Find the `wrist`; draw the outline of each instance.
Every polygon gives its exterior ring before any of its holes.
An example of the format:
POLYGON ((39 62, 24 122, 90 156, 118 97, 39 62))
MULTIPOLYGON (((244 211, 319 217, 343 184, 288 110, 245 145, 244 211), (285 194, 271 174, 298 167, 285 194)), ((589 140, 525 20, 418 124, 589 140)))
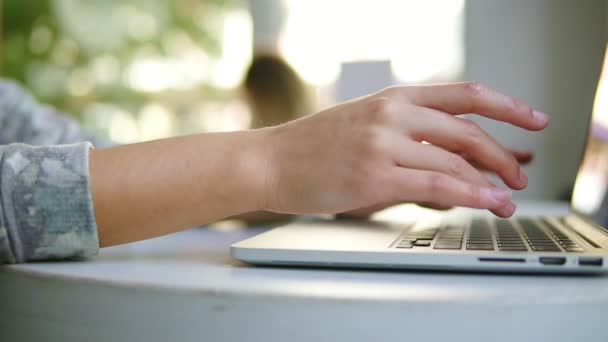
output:
POLYGON ((235 132, 236 136, 233 157, 234 155, 233 165, 230 169, 234 172, 233 179, 237 180, 235 184, 237 188, 233 191, 239 198, 241 203, 241 207, 247 212, 267 209, 273 181, 276 178, 273 176, 274 172, 272 152, 272 145, 270 140, 272 128, 264 128, 260 129, 252 130, 241 132, 235 132))

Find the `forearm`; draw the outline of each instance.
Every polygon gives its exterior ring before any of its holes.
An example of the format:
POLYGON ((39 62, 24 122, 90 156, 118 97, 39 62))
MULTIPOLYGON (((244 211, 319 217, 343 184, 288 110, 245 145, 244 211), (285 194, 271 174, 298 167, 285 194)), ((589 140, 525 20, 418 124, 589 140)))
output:
POLYGON ((251 211, 263 209, 266 168, 264 130, 194 135, 160 140, 91 151, 90 156, 91 189, 100 243, 102 247, 154 237, 251 211))

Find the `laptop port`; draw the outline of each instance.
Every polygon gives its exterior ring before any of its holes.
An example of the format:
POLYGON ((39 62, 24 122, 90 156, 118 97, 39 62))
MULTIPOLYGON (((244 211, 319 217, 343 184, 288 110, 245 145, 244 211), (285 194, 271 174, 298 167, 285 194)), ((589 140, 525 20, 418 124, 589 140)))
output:
POLYGON ((564 265, 566 261, 566 257, 540 257, 538 261, 544 265, 564 265))
POLYGON ((498 262, 517 263, 524 263, 526 259, 522 258, 507 258, 487 257, 481 257, 477 259, 481 262, 498 262))
POLYGON ((579 260, 579 265, 582 266, 596 266, 598 267, 603 265, 603 259, 600 257, 580 257, 579 260))

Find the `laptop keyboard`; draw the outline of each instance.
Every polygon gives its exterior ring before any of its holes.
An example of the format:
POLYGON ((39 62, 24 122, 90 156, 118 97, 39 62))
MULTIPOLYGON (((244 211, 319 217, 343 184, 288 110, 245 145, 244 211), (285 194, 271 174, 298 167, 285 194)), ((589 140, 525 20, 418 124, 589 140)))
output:
POLYGON ((498 249, 501 251, 527 251, 528 249, 525 242, 523 237, 517 231, 510 221, 506 220, 495 220, 496 228, 496 238, 498 249))
POLYGON ((493 226, 488 220, 481 218, 476 218, 471 221, 469 229, 465 229, 464 225, 451 225, 414 231, 405 233, 394 247, 407 249, 416 248, 430 248, 440 250, 460 250, 464 248, 471 251, 489 251, 522 252, 530 251, 537 252, 584 252, 583 248, 547 220, 542 221, 547 228, 542 227, 532 218, 520 218, 512 220, 502 219, 493 219, 493 226))
POLYGON ((494 240, 489 227, 486 222, 480 219, 474 219, 471 224, 466 246, 466 250, 494 250, 494 240))

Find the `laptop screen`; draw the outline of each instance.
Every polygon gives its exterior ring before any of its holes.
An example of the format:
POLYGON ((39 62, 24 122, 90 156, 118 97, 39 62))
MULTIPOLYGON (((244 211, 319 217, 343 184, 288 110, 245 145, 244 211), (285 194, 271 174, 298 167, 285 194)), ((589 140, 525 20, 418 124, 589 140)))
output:
POLYGON ((584 215, 603 227, 608 227, 608 57, 606 55, 600 79, 596 93, 586 146, 582 161, 577 174, 572 201, 572 208, 578 213, 584 215))

